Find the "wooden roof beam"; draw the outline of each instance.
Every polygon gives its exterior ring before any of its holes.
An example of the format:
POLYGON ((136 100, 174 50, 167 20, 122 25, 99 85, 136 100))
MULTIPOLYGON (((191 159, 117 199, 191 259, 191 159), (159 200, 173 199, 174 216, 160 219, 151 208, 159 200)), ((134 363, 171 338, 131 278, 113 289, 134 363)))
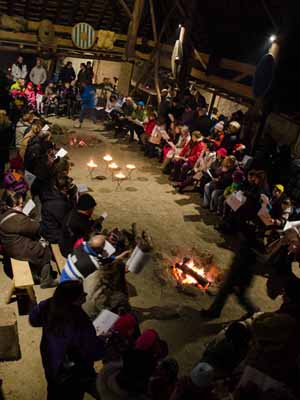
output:
POLYGON ((130 22, 128 30, 128 34, 125 52, 127 59, 133 58, 135 55, 135 48, 137 40, 137 37, 141 19, 144 7, 144 4, 145 0, 135 0, 133 14, 132 13, 132 18, 130 22))
POLYGON ((132 19, 133 18, 133 14, 129 8, 126 2, 124 1, 126 0, 118 0, 121 5, 125 11, 129 18, 130 19, 132 19))

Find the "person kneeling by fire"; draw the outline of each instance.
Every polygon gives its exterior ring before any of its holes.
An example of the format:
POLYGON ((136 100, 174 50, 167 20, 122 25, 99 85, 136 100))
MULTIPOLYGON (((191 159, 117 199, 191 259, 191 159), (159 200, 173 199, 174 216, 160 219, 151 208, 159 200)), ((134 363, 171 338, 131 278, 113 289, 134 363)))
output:
POLYGON ((149 254, 152 248, 150 239, 144 231, 140 237, 136 237, 136 232, 131 233, 124 230, 121 232, 116 228, 106 236, 97 234, 93 236, 87 241, 81 244, 69 255, 65 266, 61 275, 61 282, 68 280, 86 280, 85 284, 88 295, 86 307, 88 313, 92 318, 98 315, 101 310, 106 309, 117 313, 130 310, 129 299, 127 284, 125 277, 126 272, 140 273, 143 268, 149 259, 149 254), (128 259, 125 265, 125 259, 128 259))

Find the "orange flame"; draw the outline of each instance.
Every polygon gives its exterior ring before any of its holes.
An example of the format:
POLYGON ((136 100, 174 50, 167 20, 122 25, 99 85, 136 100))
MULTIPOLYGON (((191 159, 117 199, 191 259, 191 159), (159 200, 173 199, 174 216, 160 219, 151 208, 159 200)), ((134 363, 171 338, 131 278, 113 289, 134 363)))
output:
MULTIPOLYGON (((188 274, 187 274, 180 269, 176 267, 176 264, 174 264, 171 270, 172 274, 179 283, 183 285, 188 285, 197 286, 198 288, 206 290, 209 286, 209 284, 208 284, 204 287, 200 285, 196 279, 188 274)), ((195 263, 193 259, 191 259, 185 263, 187 267, 194 271, 197 274, 207 279, 210 283, 214 280, 210 274, 205 272, 205 269, 202 267, 198 267, 195 263)), ((217 268, 215 268, 215 273, 217 270, 217 268)))

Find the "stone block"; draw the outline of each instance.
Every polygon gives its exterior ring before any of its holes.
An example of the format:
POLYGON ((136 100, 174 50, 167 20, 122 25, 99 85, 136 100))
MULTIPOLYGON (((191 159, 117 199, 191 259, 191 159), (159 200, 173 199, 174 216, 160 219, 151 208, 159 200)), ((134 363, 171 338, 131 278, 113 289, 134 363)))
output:
POLYGON ((13 310, 9 307, 0 307, 0 361, 13 361, 17 360, 21 358, 21 354, 20 350, 18 332, 17 321, 16 316, 13 310))

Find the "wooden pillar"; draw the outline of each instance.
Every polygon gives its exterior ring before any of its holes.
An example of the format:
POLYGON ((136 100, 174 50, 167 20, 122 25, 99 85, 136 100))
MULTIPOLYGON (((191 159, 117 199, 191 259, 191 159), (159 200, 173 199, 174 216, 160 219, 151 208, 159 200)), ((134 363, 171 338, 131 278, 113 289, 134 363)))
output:
POLYGON ((182 63, 178 79, 178 84, 182 90, 186 88, 191 71, 192 65, 191 61, 194 53, 194 49, 191 35, 193 27, 197 20, 197 0, 189 0, 189 15, 186 19, 184 24, 185 32, 183 42, 183 56, 182 63))
POLYGON ((132 15, 132 18, 129 25, 127 41, 125 52, 127 59, 133 59, 135 56, 135 49, 140 22, 144 6, 144 1, 146 0, 135 0, 134 7, 132 15))
POLYGON ((214 106, 216 98, 217 97, 216 92, 213 92, 213 93, 209 107, 208 115, 211 116, 214 106))
POLYGON ((128 97, 129 91, 131 80, 132 74, 133 64, 128 62, 122 62, 121 67, 120 75, 119 79, 118 88, 120 93, 128 97))

